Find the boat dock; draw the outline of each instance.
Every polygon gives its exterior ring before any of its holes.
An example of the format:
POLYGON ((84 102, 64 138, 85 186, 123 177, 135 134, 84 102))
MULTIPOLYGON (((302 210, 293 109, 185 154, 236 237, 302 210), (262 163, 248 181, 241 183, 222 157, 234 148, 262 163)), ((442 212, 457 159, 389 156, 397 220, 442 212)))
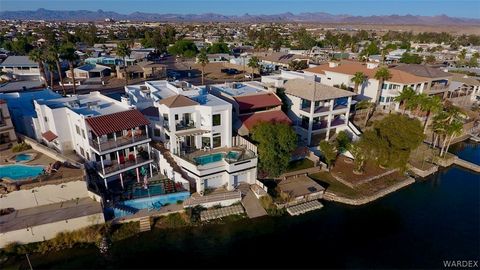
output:
POLYGON ((315 200, 295 205, 287 208, 287 212, 292 216, 294 216, 306 213, 307 212, 319 209, 320 209, 324 206, 318 200, 315 200))
POLYGON ((480 173, 480 165, 475 164, 471 162, 464 160, 460 158, 456 157, 453 162, 453 163, 457 165, 475 172, 480 173))

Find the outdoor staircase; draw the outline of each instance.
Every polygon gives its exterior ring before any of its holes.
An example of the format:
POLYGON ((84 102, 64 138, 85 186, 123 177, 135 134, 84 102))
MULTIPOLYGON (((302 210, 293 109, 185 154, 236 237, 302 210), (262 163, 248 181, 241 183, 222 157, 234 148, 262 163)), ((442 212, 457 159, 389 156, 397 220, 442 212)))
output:
POLYGON ((190 182, 190 189, 193 193, 196 187, 194 180, 189 177, 178 165, 172 156, 170 151, 164 147, 163 143, 156 142, 158 143, 154 143, 153 147, 154 147, 159 150, 162 155, 173 169, 176 173, 180 174, 182 177, 190 182))
POLYGON ((144 217, 139 220, 139 228, 140 232, 150 231, 151 229, 150 217, 144 217))
POLYGON ((121 204, 115 204, 114 207, 120 210, 127 212, 131 214, 134 214, 139 211, 139 210, 133 207, 131 207, 127 205, 121 204))

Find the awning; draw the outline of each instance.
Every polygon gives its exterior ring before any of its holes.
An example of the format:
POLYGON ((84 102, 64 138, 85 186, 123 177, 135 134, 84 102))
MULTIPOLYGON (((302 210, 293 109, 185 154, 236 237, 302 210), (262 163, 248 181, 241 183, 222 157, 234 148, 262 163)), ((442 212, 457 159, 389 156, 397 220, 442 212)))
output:
POLYGON ((190 129, 182 131, 177 132, 174 134, 178 137, 183 137, 187 136, 200 135, 205 133, 209 133, 210 132, 209 130, 205 130, 197 128, 193 128, 195 129, 190 129))

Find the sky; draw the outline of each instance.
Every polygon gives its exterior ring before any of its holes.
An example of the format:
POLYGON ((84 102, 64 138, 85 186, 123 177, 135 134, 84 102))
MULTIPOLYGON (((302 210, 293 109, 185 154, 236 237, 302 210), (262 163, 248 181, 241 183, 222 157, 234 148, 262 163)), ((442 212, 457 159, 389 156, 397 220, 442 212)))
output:
POLYGON ((156 13, 177 13, 181 14, 196 13, 217 13, 227 15, 241 15, 245 13, 254 14, 275 14, 287 12, 297 13, 306 12, 325 12, 333 14, 346 14, 358 16, 383 15, 390 15, 394 14, 403 15, 409 14, 414 15, 425 15, 429 16, 445 14, 452 17, 480 18, 480 0, 357 0, 252 0, 0 0, 0 11, 27 10, 34 10, 41 8, 56 10, 96 10, 113 11, 124 14, 128 14, 136 11, 156 13))

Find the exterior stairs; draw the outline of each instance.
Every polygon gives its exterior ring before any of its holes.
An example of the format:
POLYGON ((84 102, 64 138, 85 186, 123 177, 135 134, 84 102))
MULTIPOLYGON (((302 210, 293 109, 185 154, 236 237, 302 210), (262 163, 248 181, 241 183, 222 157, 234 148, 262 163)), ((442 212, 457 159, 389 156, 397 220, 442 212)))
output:
POLYGON ((139 228, 140 232, 150 231, 151 229, 150 217, 144 217, 139 220, 139 228))
POLYGON ((139 211, 139 210, 133 207, 127 205, 121 204, 115 204, 114 207, 123 211, 127 212, 131 214, 134 214, 139 211))
POLYGON ((176 173, 180 174, 182 177, 190 182, 190 191, 194 193, 196 188, 195 181, 188 176, 181 168, 176 162, 172 156, 170 151, 164 147, 163 143, 157 142, 152 145, 156 148, 156 149, 160 151, 161 154, 176 173))

